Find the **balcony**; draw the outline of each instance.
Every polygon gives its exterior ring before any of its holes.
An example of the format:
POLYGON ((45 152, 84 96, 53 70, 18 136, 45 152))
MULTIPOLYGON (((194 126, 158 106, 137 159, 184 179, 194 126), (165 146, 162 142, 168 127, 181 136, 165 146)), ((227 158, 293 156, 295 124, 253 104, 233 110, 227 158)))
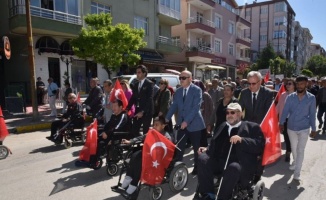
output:
POLYGON ((215 58, 213 49, 211 48, 209 44, 206 45, 208 46, 200 45, 195 45, 190 47, 186 53, 186 57, 190 58, 189 59, 189 61, 206 63, 210 63, 212 59, 214 59, 215 58))
POLYGON ((215 26, 213 21, 208 20, 204 18, 195 17, 191 17, 187 19, 187 24, 185 24, 185 26, 186 30, 190 30, 196 33, 206 35, 214 35, 215 33, 215 26))
POLYGON ((179 11, 174 10, 164 5, 159 4, 158 7, 158 17, 160 21, 166 24, 171 26, 178 25, 182 23, 181 19, 181 15, 179 11))
MULTIPOLYGON (((82 21, 80 16, 78 16, 66 13, 42 8, 33 6, 30 6, 30 10, 32 18, 33 33, 40 34, 47 34, 65 36, 77 36, 82 26, 82 21)), ((26 19, 25 15, 26 15, 25 5, 17 5, 10 8, 9 13, 10 14, 9 23, 10 28, 13 32, 22 33, 26 33, 26 19)))
POLYGON ((237 28, 238 26, 241 30, 246 29, 252 28, 251 27, 251 22, 250 22, 243 18, 238 15, 236 16, 237 28))
POLYGON ((211 0, 187 0, 188 3, 196 7, 201 9, 202 10, 211 10, 215 8, 215 1, 211 0))
POLYGON ((246 38, 242 36, 239 34, 238 34, 236 39, 236 43, 242 46, 244 46, 244 48, 248 48, 249 47, 250 49, 251 45, 251 40, 248 38, 246 38))
POLYGON ((161 52, 164 53, 170 54, 179 53, 182 51, 180 44, 180 40, 173 39, 163 36, 158 36, 156 42, 156 49, 161 52))
POLYGON ((237 60, 241 61, 250 62, 250 58, 248 57, 243 57, 239 54, 237 54, 236 59, 237 60))

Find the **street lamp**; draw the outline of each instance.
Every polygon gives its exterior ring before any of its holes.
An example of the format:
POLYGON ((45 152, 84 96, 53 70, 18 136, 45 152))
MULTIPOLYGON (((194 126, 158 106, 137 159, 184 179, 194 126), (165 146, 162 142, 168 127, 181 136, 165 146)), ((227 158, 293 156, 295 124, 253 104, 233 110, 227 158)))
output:
POLYGON ((74 60, 73 56, 72 58, 71 56, 68 60, 68 57, 65 57, 61 55, 61 57, 60 57, 62 62, 66 63, 67 71, 67 79, 69 82, 69 69, 68 71, 69 64, 73 62, 74 60))

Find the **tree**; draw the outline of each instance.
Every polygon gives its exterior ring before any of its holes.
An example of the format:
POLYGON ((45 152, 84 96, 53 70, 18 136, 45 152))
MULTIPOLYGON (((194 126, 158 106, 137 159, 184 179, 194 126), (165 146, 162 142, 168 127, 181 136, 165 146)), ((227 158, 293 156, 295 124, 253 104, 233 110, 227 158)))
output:
POLYGON ((313 73, 308 69, 303 69, 301 72, 302 74, 309 77, 313 77, 313 73))
POLYGON ((321 76, 325 76, 326 74, 326 58, 320 55, 318 55, 311 57, 307 62, 307 63, 305 67, 310 70, 313 74, 321 76))
POLYGON ((74 52, 78 57, 86 59, 93 59, 94 61, 103 65, 103 69, 105 69, 110 77, 111 70, 115 70, 123 63, 130 65, 135 65, 140 60, 140 56, 134 52, 139 49, 146 46, 146 42, 143 41, 144 34, 144 30, 132 28, 127 24, 120 23, 112 26, 112 18, 110 14, 100 13, 102 14, 90 14, 85 17, 85 21, 88 27, 82 29, 78 37, 71 40, 71 42, 74 52))
POLYGON ((271 59, 275 59, 276 55, 274 50, 270 43, 269 42, 265 48, 264 48, 260 54, 258 59, 257 62, 257 68, 260 69, 265 69, 269 68, 270 60, 271 59))
POLYGON ((287 77, 291 77, 295 71, 296 67, 296 63, 292 61, 293 62, 286 63, 286 66, 284 70, 284 76, 287 77))

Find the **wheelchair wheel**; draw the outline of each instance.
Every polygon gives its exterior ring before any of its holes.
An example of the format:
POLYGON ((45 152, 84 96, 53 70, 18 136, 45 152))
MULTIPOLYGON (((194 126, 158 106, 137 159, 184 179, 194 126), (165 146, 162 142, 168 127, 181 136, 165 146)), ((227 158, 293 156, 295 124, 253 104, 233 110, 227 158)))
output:
POLYGON ((9 154, 9 150, 6 146, 0 145, 0 160, 3 159, 5 159, 9 154))
POLYGON ((263 181, 261 180, 259 181, 258 181, 254 188, 253 195, 253 200, 262 200, 263 198, 265 185, 263 181))
POLYGON ((103 164, 103 162, 101 158, 99 158, 96 162, 95 164, 92 168, 95 170, 97 170, 101 168, 103 164))
POLYGON ((176 193, 176 192, 180 192, 186 186, 188 179, 188 171, 185 165, 183 164, 179 165, 176 165, 178 166, 174 167, 170 174, 169 185, 169 186, 171 190, 172 191, 176 193))
POLYGON ((68 149, 72 147, 72 142, 66 141, 64 142, 64 146, 67 150, 68 149))
POLYGON ((155 187, 150 187, 149 190, 149 195, 151 196, 149 196, 151 200, 157 200, 161 199, 161 198, 163 194, 163 189, 159 186, 155 187))
POLYGON ((113 176, 117 174, 118 172, 118 165, 115 163, 108 163, 107 167, 107 171, 106 169, 108 176, 113 176))

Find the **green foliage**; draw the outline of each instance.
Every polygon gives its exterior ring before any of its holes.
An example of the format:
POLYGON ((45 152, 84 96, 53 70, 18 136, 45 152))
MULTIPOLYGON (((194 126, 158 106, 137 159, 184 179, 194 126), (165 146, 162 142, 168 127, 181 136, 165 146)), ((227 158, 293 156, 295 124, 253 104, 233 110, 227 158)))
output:
POLYGON ((112 70, 116 70, 116 68, 121 66, 122 62, 131 65, 136 65, 140 59, 139 55, 134 52, 139 49, 146 46, 146 42, 143 41, 144 34, 144 30, 132 28, 127 24, 120 23, 113 26, 112 23, 112 18, 110 14, 100 13, 102 14, 90 14, 85 17, 85 21, 87 25, 87 28, 82 28, 81 32, 77 38, 72 39, 71 44, 76 55, 81 58, 88 59, 92 59, 96 62, 102 64, 104 69, 109 73, 112 70))
POLYGON ((312 73, 321 77, 326 75, 326 58, 320 55, 318 55, 311 57, 307 62, 307 63, 305 67, 311 71, 312 73))
POLYGON ((304 69, 301 71, 301 75, 302 74, 309 77, 313 77, 313 72, 312 72, 308 69, 304 69))
POLYGON ((268 43, 266 47, 261 52, 257 61, 257 69, 265 69, 269 68, 271 59, 275 59, 276 55, 274 50, 270 43, 268 43))
POLYGON ((284 71, 284 76, 287 77, 291 77, 295 71, 296 67, 296 63, 294 62, 289 62, 291 63, 287 63, 285 68, 284 71))

